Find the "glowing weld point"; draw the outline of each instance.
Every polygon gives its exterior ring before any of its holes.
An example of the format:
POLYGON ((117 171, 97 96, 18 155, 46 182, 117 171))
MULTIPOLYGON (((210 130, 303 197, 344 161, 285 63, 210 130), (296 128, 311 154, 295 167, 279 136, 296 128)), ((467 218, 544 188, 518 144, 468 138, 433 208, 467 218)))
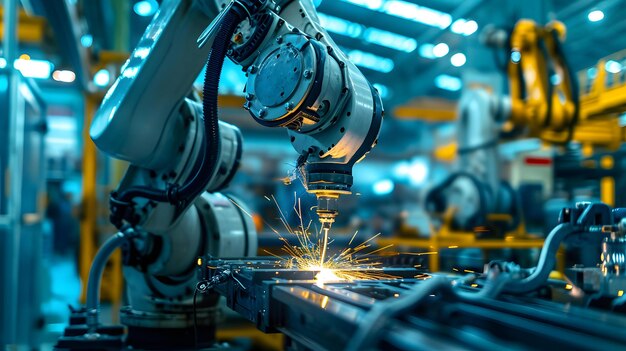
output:
POLYGON ((572 290, 573 286, 570 284, 566 284, 565 287, 566 290, 572 290))
POLYGON ((343 280, 335 274, 333 270, 325 268, 315 267, 312 269, 315 270, 319 269, 319 273, 315 276, 315 280, 320 284, 323 284, 330 281, 339 281, 343 280))

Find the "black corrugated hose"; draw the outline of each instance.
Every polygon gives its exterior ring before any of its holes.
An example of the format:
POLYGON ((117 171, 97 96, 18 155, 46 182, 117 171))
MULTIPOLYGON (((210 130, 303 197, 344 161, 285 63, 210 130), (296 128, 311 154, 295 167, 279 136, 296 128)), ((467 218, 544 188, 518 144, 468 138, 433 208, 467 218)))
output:
POLYGON ((112 222, 118 227, 122 225, 122 219, 128 220, 128 214, 126 210, 120 207, 130 207, 133 199, 138 197, 159 202, 168 202, 174 204, 178 204, 187 199, 193 198, 205 190, 213 172, 217 165, 220 149, 218 110, 218 88, 223 65, 232 36, 237 26, 245 16, 245 11, 234 5, 223 18, 210 51, 204 78, 203 99, 204 150, 199 169, 192 179, 181 187, 174 184, 168 184, 167 189, 156 189, 144 186, 135 186, 131 187, 111 196, 112 222))

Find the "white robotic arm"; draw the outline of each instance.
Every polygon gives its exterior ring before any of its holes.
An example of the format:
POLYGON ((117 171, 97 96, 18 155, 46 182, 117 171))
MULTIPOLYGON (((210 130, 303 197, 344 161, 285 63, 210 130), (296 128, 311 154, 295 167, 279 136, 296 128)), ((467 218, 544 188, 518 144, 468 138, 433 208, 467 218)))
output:
POLYGON ((238 168, 242 139, 238 128, 217 120, 217 90, 222 63, 226 56, 244 68, 248 75, 245 107, 258 123, 270 127, 285 127, 295 149, 301 154, 297 162, 307 190, 318 197, 318 213, 324 226, 330 226, 338 212, 336 198, 351 191, 353 165, 365 156, 376 143, 383 116, 382 104, 377 92, 339 49, 320 25, 311 0, 289 1, 249 0, 165 0, 94 118, 90 133, 97 146, 108 155, 128 161, 131 165, 117 191, 111 198, 112 222, 119 228, 132 227, 139 235, 126 250, 125 273, 130 293, 130 307, 122 311, 122 320, 129 328, 129 335, 156 330, 178 333, 189 330, 194 283, 195 258, 208 253, 217 256, 248 256, 256 253, 256 234, 250 219, 224 195, 209 194, 226 186, 238 168), (202 106, 187 95, 208 57, 202 106), (215 19, 213 26, 202 32, 215 19), (176 320, 173 325, 163 320, 176 320))
POLYGON ((515 195, 508 184, 504 184, 500 177, 498 145, 500 135, 501 123, 507 120, 510 109, 509 99, 492 94, 480 88, 474 88, 464 91, 458 105, 457 137, 458 141, 458 160, 457 171, 453 172, 444 182, 431 189, 426 198, 426 208, 433 213, 442 213, 450 208, 454 209, 452 220, 454 226, 459 229, 469 231, 480 225, 487 224, 487 215, 493 213, 514 213, 515 195))
MULTIPOLYGON (((181 103, 202 66, 216 35, 210 35, 199 49, 196 41, 203 28, 218 14, 218 8, 227 8, 232 21, 236 22, 234 30, 227 43, 220 43, 230 58, 248 71, 245 107, 257 122, 268 127, 286 127, 296 150, 302 155, 298 163, 303 169, 304 183, 308 190, 318 196, 320 217, 330 220, 337 214, 336 200, 340 194, 350 193, 352 182, 352 167, 375 145, 382 121, 383 111, 379 96, 360 72, 345 56, 320 25, 311 0, 274 2, 267 0, 224 1, 214 0, 165 1, 118 79, 107 95, 94 120, 91 130, 92 138, 99 148, 112 156, 129 161, 132 165, 158 172, 177 173, 174 168, 202 156, 201 133, 188 132, 180 118, 181 103), (188 148, 182 157, 180 150, 192 140, 199 141, 188 148)), ((207 80, 215 85, 220 71, 209 66, 207 80)), ((213 98, 205 96, 204 117, 207 123, 207 99, 213 98)), ((171 203, 179 202, 190 196, 177 196, 171 203)), ((177 187, 183 186, 185 179, 180 179, 177 187)), ((214 28, 221 28, 223 23, 218 23, 214 28)), ((223 22, 227 16, 220 16, 223 22)))

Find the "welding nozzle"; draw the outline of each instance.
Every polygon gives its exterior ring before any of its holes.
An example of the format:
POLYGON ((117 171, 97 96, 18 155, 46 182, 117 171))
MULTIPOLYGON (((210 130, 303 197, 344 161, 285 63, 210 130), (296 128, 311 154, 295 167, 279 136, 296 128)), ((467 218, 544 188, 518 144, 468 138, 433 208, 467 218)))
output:
POLYGON ((338 195, 332 194, 318 194, 317 199, 317 212, 319 220, 323 228, 331 229, 330 228, 335 221, 335 217, 339 214, 338 207, 338 195))

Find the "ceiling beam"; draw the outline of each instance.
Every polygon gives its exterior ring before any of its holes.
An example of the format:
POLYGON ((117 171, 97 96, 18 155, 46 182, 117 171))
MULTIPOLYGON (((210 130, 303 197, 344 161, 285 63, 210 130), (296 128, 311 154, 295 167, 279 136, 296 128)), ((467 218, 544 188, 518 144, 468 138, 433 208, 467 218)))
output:
POLYGON ((89 59, 87 51, 80 43, 81 31, 79 27, 80 23, 75 5, 70 5, 70 2, 62 0, 38 0, 53 30, 59 46, 59 51, 70 65, 76 74, 76 80, 84 89, 88 89, 91 76, 89 70, 89 59))
POLYGON ((430 29, 441 30, 422 23, 376 11, 357 5, 341 1, 334 0, 330 1, 323 1, 319 8, 320 12, 326 14, 348 20, 349 21, 361 24, 367 27, 372 27, 392 32, 414 38, 420 33, 430 29))

